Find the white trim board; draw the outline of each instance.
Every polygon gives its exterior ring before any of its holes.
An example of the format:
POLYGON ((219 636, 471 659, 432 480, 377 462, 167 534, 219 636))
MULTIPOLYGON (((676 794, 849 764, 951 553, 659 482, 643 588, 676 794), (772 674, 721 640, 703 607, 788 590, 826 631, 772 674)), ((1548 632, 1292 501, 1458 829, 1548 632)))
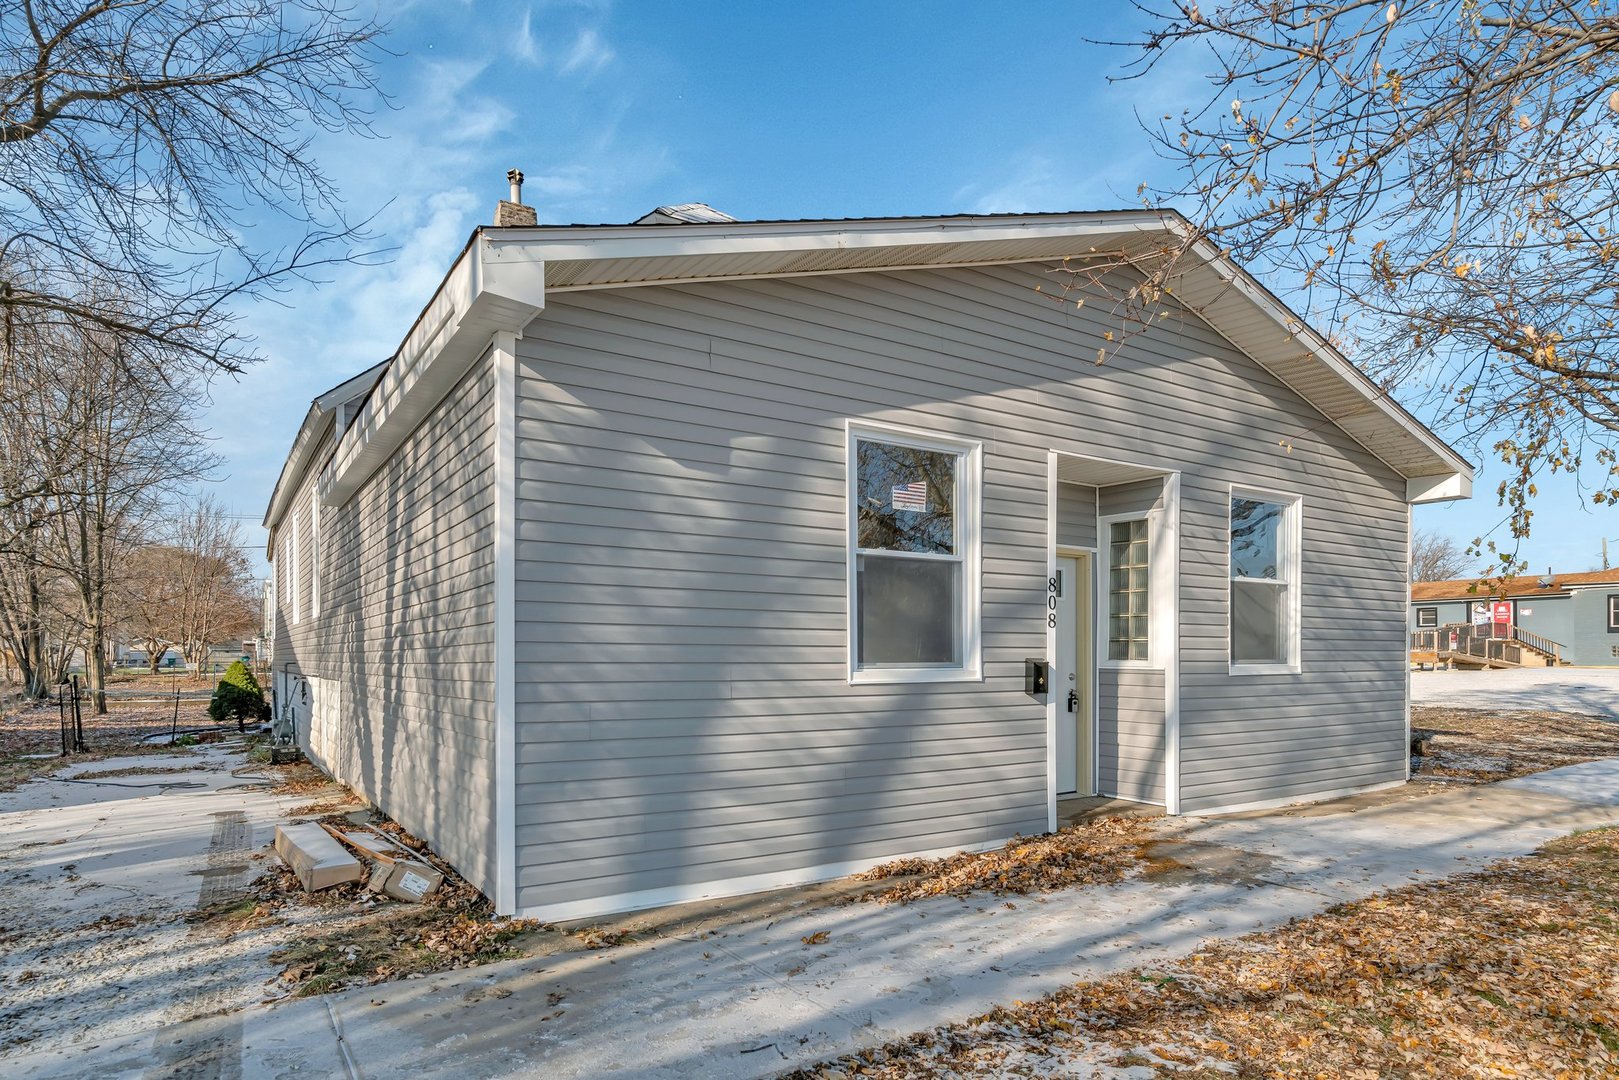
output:
MULTIPOLYGON (((1045 706, 1045 766, 1048 832, 1055 832, 1057 828, 1056 695, 1051 691, 1050 676, 1055 655, 1057 635, 1053 619, 1047 618, 1045 622, 1045 643, 1044 652, 1047 668, 1047 690, 1045 706)), ((1058 471, 1060 454, 1054 450, 1047 453, 1046 496, 1047 500, 1046 535, 1046 597, 1057 573, 1057 515, 1059 488, 1058 471)), ((1043 595, 1041 609, 1047 612, 1047 601, 1043 595)))
POLYGON ((516 529, 517 509, 516 408, 517 388, 516 333, 501 330, 492 336, 489 361, 494 367, 495 510, 494 519, 495 568, 494 587, 495 651, 494 752, 495 905, 497 914, 512 914, 517 908, 516 768, 516 529))
POLYGON ((1167 815, 1177 815, 1180 811, 1181 754, 1180 749, 1180 685, 1179 646, 1181 631, 1180 608, 1180 504, 1181 474, 1177 471, 1164 478, 1162 499, 1165 519, 1163 532, 1166 539, 1163 562, 1172 616, 1164 634, 1165 655, 1163 659, 1165 747, 1164 804, 1167 815))

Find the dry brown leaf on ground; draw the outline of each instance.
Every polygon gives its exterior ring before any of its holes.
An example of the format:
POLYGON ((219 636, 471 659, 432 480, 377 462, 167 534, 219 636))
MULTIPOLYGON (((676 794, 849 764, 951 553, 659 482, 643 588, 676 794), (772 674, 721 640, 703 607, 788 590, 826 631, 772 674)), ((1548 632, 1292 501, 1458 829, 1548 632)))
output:
POLYGON ((1414 759, 1416 779, 1430 779, 1445 783, 1478 783, 1489 782, 1619 755, 1619 723, 1598 717, 1543 711, 1498 711, 1426 706, 1412 708, 1413 736, 1427 735, 1421 754, 1414 759))
POLYGON ((1161 1075, 1311 1078, 1424 1076, 1460 1080, 1483 1076, 1565 1077, 1576 1080, 1619 1077, 1619 830, 1605 830, 1554 841, 1535 856, 1507 861, 1453 879, 1395 890, 1263 933, 1205 946, 1184 959, 1071 986, 1035 1002, 1019 1002, 958 1025, 920 1033, 901 1043, 786 1074, 808 1080, 827 1068, 888 1079, 997 1073, 1007 1061, 1045 1063, 1029 1075, 1062 1074, 1099 1061, 1151 1067, 1161 1075))
POLYGON ((1024 894, 1118 881, 1141 864, 1144 846, 1152 837, 1152 818, 1124 816, 1099 818, 1081 822, 1050 834, 1016 838, 1002 847, 987 852, 964 852, 934 859, 902 859, 879 865, 857 876, 859 880, 878 881, 902 878, 890 886, 863 894, 857 899, 898 904, 941 895, 964 896, 976 892, 1024 894))

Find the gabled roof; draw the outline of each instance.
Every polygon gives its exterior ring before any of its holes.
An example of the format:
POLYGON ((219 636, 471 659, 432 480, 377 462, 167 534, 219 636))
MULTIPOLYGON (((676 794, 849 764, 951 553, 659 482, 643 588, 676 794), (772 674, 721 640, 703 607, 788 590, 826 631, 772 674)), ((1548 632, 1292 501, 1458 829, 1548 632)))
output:
POLYGON ((284 513, 296 484, 323 445, 330 445, 322 438, 335 421, 336 413, 341 406, 370 393, 391 362, 385 360, 321 393, 314 398, 296 437, 292 449, 279 475, 267 508, 263 525, 272 529, 284 513))
MULTIPOLYGON (((358 418, 344 434, 321 487, 328 503, 342 503, 385 460, 500 332, 518 333, 543 311, 548 293, 687 282, 1064 260, 1123 259, 1145 268, 1166 257, 1186 236, 1190 226, 1179 214, 1151 210, 798 221, 735 221, 703 204, 661 208, 630 225, 478 228, 402 343, 358 418)), ((1417 502, 1468 497, 1474 469, 1241 268, 1205 241, 1176 268, 1174 296, 1408 481, 1408 499, 1417 502)))
POLYGON ((1412 583, 1411 596, 1413 602, 1431 602, 1449 600, 1480 600, 1498 598, 1527 598, 1543 595, 1562 595, 1573 589, 1586 587, 1619 586, 1619 569, 1547 575, 1528 574, 1517 576, 1504 584, 1496 584, 1488 589, 1479 587, 1477 578, 1412 583))

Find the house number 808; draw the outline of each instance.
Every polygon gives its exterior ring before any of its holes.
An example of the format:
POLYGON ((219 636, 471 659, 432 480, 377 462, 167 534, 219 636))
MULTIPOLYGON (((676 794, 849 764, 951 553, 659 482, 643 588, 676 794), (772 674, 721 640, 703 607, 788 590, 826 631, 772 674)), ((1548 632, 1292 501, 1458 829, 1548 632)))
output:
POLYGON ((1057 613, 1059 589, 1059 577, 1050 577, 1048 581, 1048 627, 1055 628, 1058 620, 1057 613))

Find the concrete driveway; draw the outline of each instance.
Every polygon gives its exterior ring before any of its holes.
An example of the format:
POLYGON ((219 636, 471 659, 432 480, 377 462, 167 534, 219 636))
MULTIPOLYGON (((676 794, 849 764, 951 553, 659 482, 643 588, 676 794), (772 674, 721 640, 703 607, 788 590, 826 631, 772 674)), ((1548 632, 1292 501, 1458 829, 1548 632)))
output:
POLYGON ((506 963, 234 1013, 228 1061, 199 1026, 165 1027, 60 1053, 0 1059, 8 1077, 147 1076, 545 1077, 560 1080, 600 1076, 753 1078, 981 1013, 995 1004, 1036 996, 1079 980, 1189 952, 1206 939, 1258 930, 1390 887, 1434 879, 1527 851, 1575 829, 1619 823, 1619 760, 1609 759, 1483 787, 1415 797, 1402 790, 1293 810, 1163 824, 1178 868, 1170 873, 1041 897, 942 899, 897 907, 856 904, 763 917, 607 951, 506 963))
POLYGON ((1413 671, 1411 677, 1413 704, 1474 708, 1545 710, 1575 712, 1619 719, 1619 668, 1562 668, 1489 669, 1478 671, 1413 671))
MULTIPOLYGON (((0 1076, 12 1071, 6 1048, 17 1042, 63 1049, 70 1061, 80 1046, 127 1035, 150 1046, 153 1031, 223 1011, 228 1018, 264 998, 270 938, 254 951, 185 921, 186 913, 233 899, 259 871, 255 858, 284 810, 298 800, 270 793, 264 779, 232 774, 243 760, 233 748, 210 746, 190 755, 132 757, 75 765, 52 779, 30 781, 0 798, 0 1076)), ((228 1043, 233 1027, 227 1022, 216 1034, 228 1043)))

